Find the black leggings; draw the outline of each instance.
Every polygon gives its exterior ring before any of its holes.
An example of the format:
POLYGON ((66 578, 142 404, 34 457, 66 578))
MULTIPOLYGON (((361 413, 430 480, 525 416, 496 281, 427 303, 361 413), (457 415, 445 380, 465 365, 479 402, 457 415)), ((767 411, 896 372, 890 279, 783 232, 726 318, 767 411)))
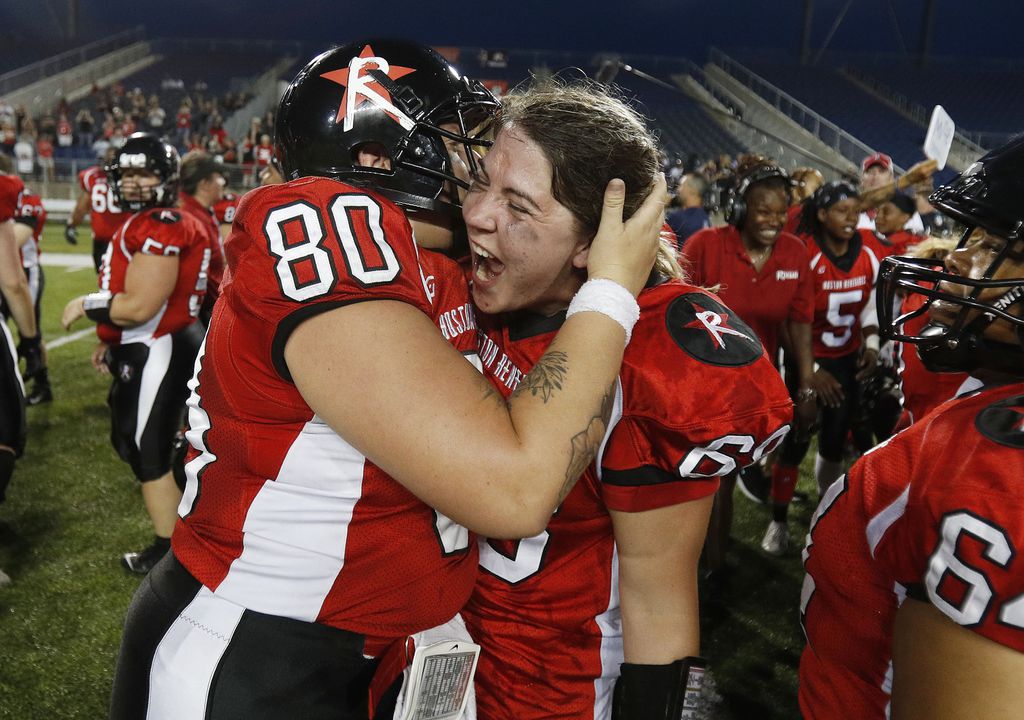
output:
MULTIPOLYGON (((857 352, 835 358, 819 358, 815 360, 821 368, 829 372, 841 384, 843 397, 839 407, 832 408, 822 405, 819 410, 818 453, 826 460, 833 462, 842 461, 847 438, 854 420, 860 413, 860 394, 856 378, 858 353, 857 352)), ((789 433, 782 445, 780 459, 784 465, 799 466, 810 445, 810 440, 797 441, 794 433, 789 433)), ((857 438, 858 450, 865 451, 871 447, 870 440, 867 447, 861 447, 863 439, 857 438)))

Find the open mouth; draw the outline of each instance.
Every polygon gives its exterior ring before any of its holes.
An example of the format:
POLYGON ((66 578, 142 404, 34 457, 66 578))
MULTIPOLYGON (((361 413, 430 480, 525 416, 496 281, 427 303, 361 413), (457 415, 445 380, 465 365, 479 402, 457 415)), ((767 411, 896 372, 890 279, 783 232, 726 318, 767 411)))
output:
POLYGON ((470 247, 474 280, 484 284, 492 282, 504 271, 506 265, 489 252, 476 244, 470 242, 470 247))

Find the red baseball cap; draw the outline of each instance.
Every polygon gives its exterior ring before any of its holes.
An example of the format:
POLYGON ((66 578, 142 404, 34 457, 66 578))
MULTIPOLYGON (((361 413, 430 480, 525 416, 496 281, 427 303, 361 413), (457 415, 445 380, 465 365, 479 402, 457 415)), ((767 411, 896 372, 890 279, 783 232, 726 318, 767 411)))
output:
POLYGON ((874 153, 864 158, 862 162, 862 171, 865 171, 869 168, 875 165, 882 165, 885 169, 890 170, 892 169, 892 158, 888 155, 884 153, 874 153))

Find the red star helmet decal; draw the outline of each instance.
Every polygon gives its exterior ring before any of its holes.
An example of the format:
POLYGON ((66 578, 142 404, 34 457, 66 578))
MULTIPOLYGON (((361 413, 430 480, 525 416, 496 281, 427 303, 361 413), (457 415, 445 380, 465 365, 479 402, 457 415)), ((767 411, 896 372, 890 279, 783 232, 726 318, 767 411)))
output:
POLYGON ((345 87, 336 117, 335 123, 344 122, 345 132, 352 130, 356 108, 369 103, 378 107, 407 130, 412 130, 415 124, 412 119, 394 106, 390 93, 366 70, 379 69, 394 81, 415 72, 415 68, 399 66, 391 66, 386 59, 376 56, 371 46, 367 44, 356 58, 352 59, 347 68, 335 70, 320 76, 345 87))
POLYGON ((722 349, 726 348, 723 335, 734 335, 750 341, 749 337, 743 333, 729 326, 729 314, 719 313, 709 310, 696 313, 696 319, 685 325, 686 328, 705 329, 713 340, 715 345, 722 349))

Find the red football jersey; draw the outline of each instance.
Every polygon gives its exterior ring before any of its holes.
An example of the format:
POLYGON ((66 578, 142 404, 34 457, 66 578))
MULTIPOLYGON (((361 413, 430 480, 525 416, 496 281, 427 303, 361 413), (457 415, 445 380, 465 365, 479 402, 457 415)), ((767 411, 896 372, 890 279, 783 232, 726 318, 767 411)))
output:
MULTIPOLYGON (((919 421, 927 414, 944 402, 954 397, 961 386, 967 379, 967 373, 938 373, 927 370, 920 359, 915 346, 896 342, 897 365, 903 397, 903 406, 910 414, 912 423, 919 421)), ((900 313, 909 313, 923 306, 927 299, 922 295, 914 293, 906 296, 903 300, 900 313)), ((905 333, 911 335, 918 334, 928 321, 928 317, 926 313, 907 321, 902 328, 905 333)))
POLYGON ((756 270, 743 246, 739 230, 731 225, 700 230, 688 240, 682 250, 686 269, 693 284, 707 287, 719 285, 718 296, 754 330, 772 358, 777 357, 779 328, 787 320, 809 324, 813 320, 814 305, 812 277, 806 261, 807 249, 797 237, 785 232, 779 234, 771 254, 760 271, 756 270))
POLYGON ((47 217, 47 213, 43 205, 41 196, 26 188, 21 195, 17 211, 17 217, 28 220, 33 227, 32 242, 27 242, 20 247, 23 266, 27 268, 37 266, 40 261, 40 241, 47 217))
POLYGON ((136 253, 163 256, 178 256, 179 264, 176 284, 170 296, 156 314, 148 321, 136 327, 126 328, 104 323, 97 323, 97 334, 102 342, 110 344, 125 344, 133 342, 148 342, 155 338, 183 329, 196 320, 205 294, 210 253, 207 234, 196 219, 178 209, 170 208, 152 208, 132 215, 118 231, 108 246, 102 260, 98 280, 100 289, 115 293, 124 291, 127 268, 136 253))
POLYGON ((123 223, 128 219, 129 215, 121 210, 102 168, 95 166, 79 172, 79 182, 82 189, 90 196, 90 222, 95 240, 109 242, 123 223))
MULTIPOLYGON (((660 508, 714 494, 720 476, 758 459, 782 441, 791 417, 791 404, 782 381, 753 332, 710 294, 676 280, 642 291, 639 300, 641 313, 622 365, 609 429, 597 458, 563 502, 542 534, 522 541, 480 541, 481 578, 462 616, 482 649, 476 681, 479 717, 524 720, 544 718, 608 718, 612 688, 623 656, 616 553, 609 509, 631 512, 660 508)), ((530 316, 503 327, 492 317, 481 318, 481 361, 488 377, 507 397, 546 349, 565 314, 549 318, 530 316)))
POLYGON ((843 717, 886 719, 891 683, 891 645, 895 613, 907 595, 930 603, 956 623, 1019 652, 1024 652, 1024 575, 1014 563, 1024 545, 1024 499, 1019 491, 1024 455, 1024 383, 993 387, 945 404, 928 417, 865 455, 850 471, 827 491, 812 519, 804 555, 805 577, 800 610, 808 643, 800 662, 799 703, 805 718, 834 718, 841 707, 843 717))
POLYGON ((240 200, 240 196, 232 192, 225 192, 221 200, 214 204, 213 209, 219 224, 232 224, 240 200))
POLYGON ((219 225, 212 209, 204 208, 192 195, 182 192, 180 196, 181 209, 193 216, 199 223, 207 237, 208 244, 210 249, 210 259, 207 276, 206 296, 203 304, 209 308, 217 299, 224 272, 225 260, 219 225))
POLYGON ((875 234, 869 230, 859 230, 850 242, 848 251, 842 258, 837 257, 813 239, 808 246, 811 272, 814 284, 815 308, 812 330, 815 357, 841 357, 857 351, 862 344, 860 315, 867 303, 874 302, 874 292, 879 266, 878 256, 870 246, 875 234))
POLYGON ((306 178, 257 189, 243 196, 225 248, 229 264, 195 375, 190 383, 187 482, 173 539, 173 551, 190 572, 216 595, 256 611, 330 625, 367 635, 366 653, 377 654, 391 640, 440 624, 455 615, 469 596, 477 573, 476 543, 467 531, 431 509, 352 447, 311 410, 292 382, 282 354, 290 331, 304 319, 347 303, 382 299, 406 302, 429 316, 455 339, 474 343, 475 324, 466 309, 469 293, 456 265, 431 254, 421 266, 408 221, 396 206, 378 195, 326 178, 306 178))
POLYGON ((24 191, 24 185, 21 179, 14 175, 4 175, 0 174, 0 223, 15 218, 18 214, 18 210, 21 200, 21 196, 24 191))

